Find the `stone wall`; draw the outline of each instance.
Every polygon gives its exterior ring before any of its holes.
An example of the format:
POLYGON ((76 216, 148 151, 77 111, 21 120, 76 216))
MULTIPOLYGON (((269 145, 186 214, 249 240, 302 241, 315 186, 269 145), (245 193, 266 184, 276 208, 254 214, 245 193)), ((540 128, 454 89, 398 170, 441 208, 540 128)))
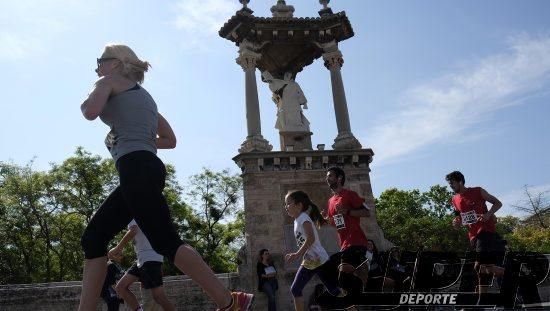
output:
MULTIPOLYGON (((81 287, 81 281, 67 282, 40 284, 8 285, 4 286, 0 286, 0 311, 60 311, 77 310, 79 302, 81 287)), ((201 288, 187 277, 183 276, 176 276, 174 277, 164 277, 165 290, 169 299, 173 302, 177 310, 186 311, 194 311, 215 310, 215 305, 201 288)), ((234 273, 230 274, 218 274, 219 279, 228 287, 237 290, 241 289, 238 275, 234 273)), ((136 282, 131 288, 138 298, 141 299, 140 289, 136 282)), ((101 300, 98 304, 97 310, 106 310, 106 306, 101 300)), ((260 300, 259 308, 255 308, 255 310, 264 310, 261 306, 262 301, 260 300)), ((120 310, 126 310, 124 307, 120 310)))
MULTIPOLYGON (((81 286, 80 280, 73 282, 67 282, 40 284, 29 284, 0 286, 0 311, 65 311, 77 309, 81 286)), ((166 294, 175 305, 177 310, 194 311, 215 310, 215 307, 204 291, 188 278, 183 276, 164 277, 166 294)), ((218 276, 230 289, 242 289, 238 274, 219 274, 218 276)), ((288 291, 279 290, 279 310, 293 310, 287 306, 292 303, 292 299, 288 291)), ((550 299, 550 278, 539 285, 539 291, 542 301, 548 303, 550 299)), ((252 310, 261 311, 267 310, 265 295, 255 292, 256 296, 252 310)), ((292 281, 294 276, 291 272, 279 276, 279 280, 287 284, 292 281)), ((310 293, 313 285, 319 281, 313 278, 305 292, 306 294, 310 293)), ((140 292, 138 285, 133 285, 132 290, 141 299, 140 292)), ((105 304, 101 302, 97 306, 98 311, 106 310, 105 304)), ((126 309, 122 306, 121 311, 126 309)), ((550 255, 546 255, 549 259, 550 255)), ((458 289, 450 289, 453 291, 458 289)))

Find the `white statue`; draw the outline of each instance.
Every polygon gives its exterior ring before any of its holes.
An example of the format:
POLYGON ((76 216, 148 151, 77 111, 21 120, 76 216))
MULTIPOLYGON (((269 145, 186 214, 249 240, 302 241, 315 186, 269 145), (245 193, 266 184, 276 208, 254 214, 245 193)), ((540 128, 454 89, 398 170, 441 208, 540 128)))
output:
POLYGON ((277 106, 277 120, 275 126, 280 132, 310 132, 309 122, 304 115, 302 108, 307 110, 307 100, 303 92, 297 82, 292 79, 292 75, 289 71, 284 75, 284 80, 276 79, 268 72, 264 71, 262 75, 264 82, 269 83, 269 87, 273 94, 272 98, 277 106))

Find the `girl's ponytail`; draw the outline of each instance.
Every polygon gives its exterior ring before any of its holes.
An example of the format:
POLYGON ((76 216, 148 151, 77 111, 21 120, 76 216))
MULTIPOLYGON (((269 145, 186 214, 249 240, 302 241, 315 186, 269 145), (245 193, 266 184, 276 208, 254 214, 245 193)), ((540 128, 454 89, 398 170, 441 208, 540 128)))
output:
POLYGON ((311 201, 309 197, 305 192, 298 190, 294 191, 289 191, 288 195, 296 204, 301 203, 303 207, 302 211, 307 213, 312 220, 313 220, 319 229, 322 225, 326 223, 326 221, 321 214, 319 208, 311 201))
POLYGON ((314 221, 318 228, 321 228, 322 225, 326 223, 326 221, 322 215, 319 209, 313 202, 309 201, 309 214, 310 218, 314 221))

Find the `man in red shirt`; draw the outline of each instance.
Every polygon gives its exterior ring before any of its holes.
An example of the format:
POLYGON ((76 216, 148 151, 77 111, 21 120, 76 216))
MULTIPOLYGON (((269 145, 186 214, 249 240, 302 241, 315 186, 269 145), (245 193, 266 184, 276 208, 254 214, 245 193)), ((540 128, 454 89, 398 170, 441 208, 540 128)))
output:
POLYGON ((331 167, 327 170, 326 181, 334 195, 328 200, 328 212, 323 211, 323 215, 329 224, 334 225, 337 229, 341 250, 339 254, 333 257, 340 261, 339 268, 339 279, 340 285, 350 293, 359 294, 362 290, 362 282, 356 270, 366 259, 365 255, 367 250, 367 239, 360 225, 360 217, 369 217, 370 213, 363 200, 356 192, 343 188, 345 181, 345 173, 340 167, 331 167))
POLYGON ((452 225, 456 230, 465 225, 468 229, 468 237, 470 241, 471 247, 476 253, 475 269, 478 273, 479 285, 478 291, 481 293, 485 292, 488 284, 492 278, 492 275, 501 276, 504 274, 504 269, 496 265, 501 264, 505 249, 505 243, 496 231, 495 227, 496 221, 495 212, 501 208, 502 204, 497 198, 490 194, 484 189, 480 187, 464 187, 465 179, 462 173, 458 171, 454 171, 445 176, 450 187, 455 193, 452 199, 452 203, 454 207, 456 216, 453 220, 452 225), (492 204, 490 209, 487 208, 486 201, 492 204))

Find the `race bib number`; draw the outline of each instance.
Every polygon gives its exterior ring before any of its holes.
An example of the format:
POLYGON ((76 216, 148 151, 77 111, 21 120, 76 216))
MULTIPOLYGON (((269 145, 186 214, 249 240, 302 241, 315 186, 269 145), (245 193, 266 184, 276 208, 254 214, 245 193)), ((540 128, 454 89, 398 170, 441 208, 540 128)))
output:
POLYGON ((462 225, 469 225, 477 223, 478 220, 476 215, 475 210, 472 210, 468 212, 461 213, 462 225))
POLYGON ((301 248, 302 246, 306 241, 306 239, 302 233, 298 232, 296 236, 295 237, 297 242, 298 248, 301 248))
POLYGON ((337 229, 342 229, 346 228, 344 219, 343 215, 339 214, 337 214, 333 216, 333 220, 335 225, 337 229))

